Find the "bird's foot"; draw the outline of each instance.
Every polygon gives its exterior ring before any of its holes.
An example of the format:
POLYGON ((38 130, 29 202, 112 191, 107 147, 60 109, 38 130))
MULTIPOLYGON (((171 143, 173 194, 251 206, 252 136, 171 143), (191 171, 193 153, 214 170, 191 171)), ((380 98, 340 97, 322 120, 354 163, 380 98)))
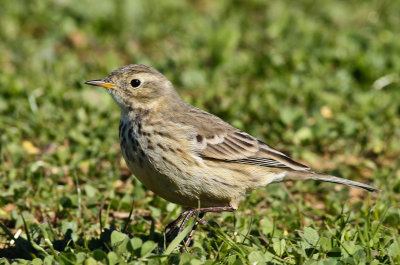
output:
POLYGON ((166 233, 166 237, 168 241, 172 241, 173 237, 177 235, 182 232, 189 219, 192 217, 196 217, 196 221, 194 225, 187 238, 185 239, 184 244, 180 249, 181 252, 185 252, 187 247, 191 241, 198 224, 208 225, 208 221, 203 219, 204 215, 209 212, 224 212, 226 211, 231 212, 234 210, 233 207, 227 206, 221 207, 214 207, 200 208, 198 209, 194 208, 190 208, 181 213, 177 219, 171 222, 167 225, 165 229, 166 233), (177 232, 178 224, 182 221, 181 226, 180 224, 179 228, 177 232))
POLYGON ((207 225, 208 221, 205 220, 200 217, 201 212, 199 212, 199 209, 189 208, 180 214, 178 218, 171 222, 167 224, 165 228, 166 234, 168 241, 172 241, 173 237, 177 235, 182 232, 186 224, 191 217, 193 217, 197 216, 197 222, 203 225, 207 225), (182 221, 181 225, 178 228, 178 224, 182 221))

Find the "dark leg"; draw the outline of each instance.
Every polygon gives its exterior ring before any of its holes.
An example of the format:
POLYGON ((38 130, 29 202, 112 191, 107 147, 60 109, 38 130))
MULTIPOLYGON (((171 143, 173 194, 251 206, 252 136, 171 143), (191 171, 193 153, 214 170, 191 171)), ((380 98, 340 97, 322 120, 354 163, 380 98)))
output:
POLYGON ((200 213, 217 212, 233 212, 234 210, 234 208, 230 206, 224 206, 220 207, 216 207, 200 208, 199 211, 200 213))
MULTIPOLYGON (((195 231, 199 223, 199 220, 197 220, 194 225, 191 231, 187 237, 185 241, 183 246, 180 248, 180 252, 183 253, 186 251, 186 247, 189 246, 189 245, 191 241, 195 231)), ((203 216, 204 218, 205 213, 200 213, 198 219, 202 220, 203 216)))
POLYGON ((184 228, 184 227, 188 221, 191 217, 196 215, 197 214, 197 210, 195 209, 190 209, 180 225, 178 234, 182 232, 184 228))
POLYGON ((182 219, 185 218, 188 213, 191 209, 187 209, 189 210, 186 210, 180 214, 178 218, 173 221, 170 222, 166 225, 165 230, 165 231, 168 230, 173 230, 176 226, 177 228, 177 226, 182 219))
POLYGON ((184 228, 190 217, 196 216, 198 214, 197 220, 187 238, 184 243, 181 249, 181 252, 184 252, 186 247, 190 242, 199 223, 203 225, 207 225, 209 223, 203 219, 205 214, 211 212, 232 212, 234 211, 233 207, 227 206, 222 207, 212 207, 196 209, 192 208, 188 209, 181 213, 179 217, 175 220, 170 223, 166 226, 165 230, 169 230, 166 235, 168 239, 175 230, 180 221, 183 219, 182 223, 179 228, 178 234, 182 232, 184 228))
POLYGON ((191 216, 193 216, 193 210, 194 209, 190 208, 181 213, 177 219, 167 224, 166 228, 165 226, 166 236, 167 240, 168 240, 172 239, 173 235, 177 228, 179 223, 183 219, 181 226, 179 227, 179 231, 176 233, 179 234, 182 230, 182 228, 185 223, 186 225, 186 223, 191 216))

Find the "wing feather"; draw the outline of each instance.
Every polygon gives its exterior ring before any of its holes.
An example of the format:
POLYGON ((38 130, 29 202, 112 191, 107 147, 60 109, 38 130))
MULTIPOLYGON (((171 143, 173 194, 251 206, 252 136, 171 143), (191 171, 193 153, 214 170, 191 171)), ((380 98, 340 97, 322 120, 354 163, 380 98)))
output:
POLYGON ((190 120, 184 115, 170 115, 171 112, 164 112, 165 119, 170 120, 178 124, 191 127, 197 133, 192 136, 194 147, 201 157, 205 159, 219 160, 228 162, 245 164, 268 167, 287 168, 297 170, 310 170, 310 168, 297 162, 254 137, 233 127, 219 118, 211 114, 180 101, 181 113, 190 113, 190 120))
POLYGON ((229 132, 225 131, 223 135, 218 135, 206 138, 202 136, 197 138, 203 140, 198 144, 201 146, 200 155, 206 159, 215 159, 229 162, 253 165, 268 167, 287 168, 298 170, 310 170, 310 168, 293 160, 284 154, 274 149, 268 145, 248 134, 240 131, 229 132))

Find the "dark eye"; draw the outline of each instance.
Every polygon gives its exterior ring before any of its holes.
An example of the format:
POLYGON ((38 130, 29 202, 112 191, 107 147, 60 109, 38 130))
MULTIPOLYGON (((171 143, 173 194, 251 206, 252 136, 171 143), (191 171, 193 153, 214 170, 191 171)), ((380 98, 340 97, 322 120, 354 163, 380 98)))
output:
POLYGON ((141 81, 137 79, 132 79, 130 83, 132 87, 136 88, 136 87, 140 86, 141 82, 141 81))

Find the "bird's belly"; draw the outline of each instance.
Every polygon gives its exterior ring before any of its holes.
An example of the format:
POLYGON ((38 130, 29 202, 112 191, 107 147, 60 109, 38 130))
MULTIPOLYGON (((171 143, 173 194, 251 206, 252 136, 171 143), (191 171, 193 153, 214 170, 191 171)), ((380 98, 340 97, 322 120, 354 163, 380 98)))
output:
POLYGON ((181 165, 177 169, 177 165, 172 166, 164 162, 161 156, 155 156, 151 157, 143 151, 132 152, 132 149, 128 150, 122 147, 122 152, 125 160, 132 173, 143 183, 145 187, 151 190, 156 194, 169 201, 184 206, 197 208, 200 202, 200 207, 231 206, 231 201, 236 199, 237 190, 232 189, 234 186, 224 186, 219 182, 215 182, 215 178, 209 178, 207 172, 203 170, 197 172, 188 166, 185 167, 181 165))
POLYGON ((151 162, 145 152, 139 149, 136 153, 131 149, 127 150, 121 146, 123 156, 130 170, 144 185, 144 186, 152 191, 156 194, 171 202, 183 205, 190 206, 193 204, 197 204, 197 197, 194 192, 185 192, 179 181, 176 181, 176 177, 171 176, 171 172, 166 171, 162 168, 155 168, 154 163, 161 164, 156 161, 151 162), (167 174, 159 173, 161 172, 165 172, 167 174))

